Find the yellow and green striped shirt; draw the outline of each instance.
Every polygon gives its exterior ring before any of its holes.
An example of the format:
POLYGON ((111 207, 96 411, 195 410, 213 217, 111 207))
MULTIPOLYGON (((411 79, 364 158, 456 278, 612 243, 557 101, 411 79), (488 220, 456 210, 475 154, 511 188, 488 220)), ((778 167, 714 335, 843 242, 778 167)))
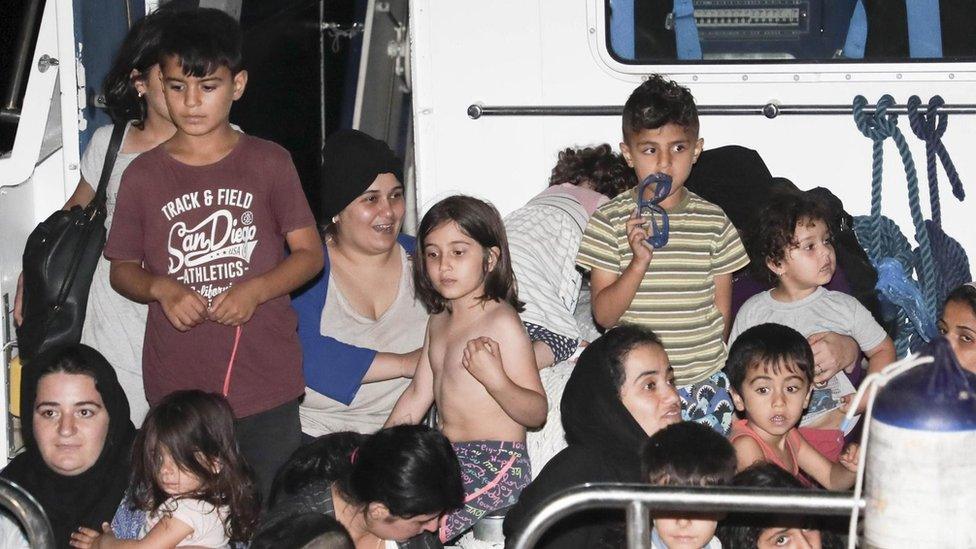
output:
MULTIPOLYGON (((647 270, 632 302, 618 322, 644 325, 660 335, 675 373, 677 386, 686 386, 702 381, 723 368, 727 353, 723 338, 723 318, 714 301, 716 275, 731 273, 747 265, 749 261, 737 231, 721 208, 686 190, 685 196, 677 206, 668 212, 670 225, 669 240, 665 246, 655 250, 647 270)), ((597 269, 620 275, 634 257, 627 240, 626 223, 636 208, 636 191, 632 189, 601 206, 589 219, 576 260, 577 264, 587 271, 597 269)))

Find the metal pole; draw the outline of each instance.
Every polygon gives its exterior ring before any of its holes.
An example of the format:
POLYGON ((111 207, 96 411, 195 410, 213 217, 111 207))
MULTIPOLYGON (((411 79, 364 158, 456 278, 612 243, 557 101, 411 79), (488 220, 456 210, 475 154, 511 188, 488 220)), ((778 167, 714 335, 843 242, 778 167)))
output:
POLYGON ((44 548, 55 547, 54 535, 45 512, 35 498, 17 484, 5 479, 0 479, 0 505, 8 510, 27 532, 29 546, 33 548, 44 548))
POLYGON ((41 0, 28 0, 24 7, 24 12, 18 37, 18 44, 11 66, 11 77, 3 105, 4 111, 19 111, 18 98, 25 77, 34 44, 31 38, 39 17, 41 0))
MULTIPOLYGON (((850 493, 779 489, 677 487, 628 484, 587 484, 564 491, 540 508, 514 540, 511 549, 531 549, 547 529, 563 518, 575 512, 597 508, 613 508, 628 509, 628 538, 638 535, 639 526, 630 525, 630 521, 639 511, 645 517, 655 511, 731 512, 742 513, 773 512, 789 515, 845 515, 851 513, 855 507, 864 509, 864 500, 855 500, 850 493), (638 510, 634 502, 639 502, 642 508, 638 510)), ((651 532, 645 527, 647 540, 651 532)), ((630 545, 630 547, 646 547, 646 545, 630 545)))
MULTIPOLYGON (((706 116, 726 116, 761 115, 771 119, 781 115, 852 115, 854 108, 850 105, 780 105, 774 101, 763 105, 706 105, 698 106, 698 114, 706 116)), ((467 109, 468 116, 476 120, 485 116, 620 116, 624 107, 615 105, 575 106, 489 106, 478 104, 472 104, 467 109)), ((939 112, 947 114, 976 114, 976 104, 959 104, 940 107, 939 112)), ((907 105, 895 105, 887 110, 893 114, 907 114, 907 105)), ((874 106, 870 106, 864 110, 870 113, 874 112, 874 106)))
POLYGON ((627 537, 628 547, 634 549, 651 549, 650 542, 651 531, 650 526, 650 519, 647 506, 642 501, 632 501, 627 507, 627 537))

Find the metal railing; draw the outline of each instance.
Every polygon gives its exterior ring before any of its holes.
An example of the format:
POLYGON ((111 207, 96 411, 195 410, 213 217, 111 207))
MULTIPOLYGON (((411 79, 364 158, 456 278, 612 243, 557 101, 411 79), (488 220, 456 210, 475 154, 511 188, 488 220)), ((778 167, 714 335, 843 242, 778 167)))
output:
POLYGON ((531 549, 547 529, 563 518, 580 511, 601 508, 616 508, 625 510, 627 517, 627 541, 629 549, 651 549, 650 513, 662 511, 719 512, 751 513, 774 512, 778 514, 834 516, 849 515, 855 508, 864 509, 864 499, 855 500, 851 492, 833 492, 787 489, 727 488, 701 487, 677 487, 606 483, 602 484, 588 484, 566 490, 548 501, 531 518, 509 547, 513 549, 531 549))
POLYGON ((42 2, 38 0, 27 0, 23 6, 24 11, 19 32, 17 46, 10 67, 10 78, 0 108, 0 122, 18 122, 20 113, 19 95, 27 74, 27 69, 29 65, 34 44, 32 37, 40 16, 42 2))
MULTIPOLYGON (((702 105, 697 108, 699 116, 726 116, 759 115, 772 119, 782 115, 853 115, 853 105, 781 105, 775 102, 770 102, 763 105, 702 105)), ((475 120, 488 116, 621 116, 623 109, 623 105, 569 106, 490 106, 479 104, 471 104, 467 109, 468 116, 475 120)), ((972 115, 976 113, 976 104, 947 104, 939 108, 940 113, 972 115)), ((907 114, 907 105, 895 105, 887 110, 893 114, 907 114)), ((864 110, 869 113, 874 113, 874 105, 864 110)))
POLYGON ((0 478, 0 505, 8 510, 25 529, 30 548, 45 549, 56 547, 54 540, 54 535, 45 512, 35 498, 18 485, 6 479, 0 478))

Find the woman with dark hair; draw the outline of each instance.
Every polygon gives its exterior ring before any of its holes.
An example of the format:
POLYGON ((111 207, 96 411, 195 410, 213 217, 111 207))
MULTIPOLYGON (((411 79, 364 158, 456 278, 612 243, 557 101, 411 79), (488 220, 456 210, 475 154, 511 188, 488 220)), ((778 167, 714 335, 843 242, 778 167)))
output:
MULTIPOLYGON (((103 84, 106 108, 115 122, 128 122, 120 149, 107 184, 106 228, 110 230, 123 172, 136 157, 170 138, 175 132, 163 96, 162 82, 157 61, 161 37, 175 10, 168 8, 148 15, 134 23, 121 46, 103 84)), ((147 313, 146 305, 128 300, 112 289, 109 280, 109 261, 101 256, 91 285, 81 341, 101 351, 116 370, 118 377, 131 406, 131 420, 140 425, 148 410, 142 379, 142 351, 147 313)), ((75 206, 86 207, 93 199, 99 182, 113 129, 112 125, 105 125, 95 131, 81 159, 81 177, 75 190, 64 206, 68 210, 75 206)), ((16 294, 14 316, 18 325, 22 321, 21 312, 22 279, 16 294)))
MULTIPOLYGON (((680 399, 674 386, 673 373, 659 338, 648 329, 632 325, 620 325, 608 331, 584 349, 566 386, 561 402, 562 421, 568 446, 548 462, 539 475, 522 493, 518 504, 507 513, 504 525, 505 537, 510 540, 523 529, 533 514, 552 496, 568 488, 590 482, 641 482, 641 449, 648 437, 664 427, 681 421, 680 399)), ((553 525, 535 547, 542 549, 586 549, 598 547, 610 537, 616 538, 616 528, 625 520, 623 511, 597 510, 574 514, 553 525)))
POLYGON ((385 540, 402 549, 442 547, 436 535, 440 515, 460 507, 465 497, 457 458, 448 440, 438 431, 419 425, 403 425, 381 430, 372 435, 344 432, 327 435, 298 450, 279 472, 272 489, 268 510, 255 538, 265 538, 265 532, 279 528, 279 521, 306 512, 316 512, 334 516, 346 529, 358 547, 380 547, 385 540))
POLYGON ((325 141, 321 191, 325 264, 323 272, 308 288, 294 296, 292 303, 299 317, 298 330, 303 352, 306 395, 300 410, 303 433, 313 437, 340 431, 374 432, 382 427, 417 366, 428 316, 422 304, 415 299, 410 262, 416 239, 399 233, 405 213, 402 163, 385 143, 356 130, 339 130, 325 141))
MULTIPOLYGON (((0 472, 0 476, 21 485, 37 499, 51 523, 57 548, 62 549, 69 547, 70 536, 79 526, 101 530, 101 525, 112 520, 127 488, 131 446, 135 435, 125 394, 112 367, 101 354, 87 346, 79 344, 53 348, 35 357, 23 373, 21 400, 21 417, 25 450, 0 472)), ((11 521, 3 521, 0 525, 0 544, 9 549, 26 543, 11 521)))

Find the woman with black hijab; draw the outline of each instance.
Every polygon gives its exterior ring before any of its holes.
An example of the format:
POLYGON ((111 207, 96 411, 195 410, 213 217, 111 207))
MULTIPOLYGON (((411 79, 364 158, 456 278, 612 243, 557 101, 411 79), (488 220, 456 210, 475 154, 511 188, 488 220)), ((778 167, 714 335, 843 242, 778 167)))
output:
MULTIPOLYGON (((673 384, 673 374, 659 338, 651 330, 631 325, 622 325, 612 329, 589 345, 581 355, 564 391, 561 402, 562 421, 568 446, 548 462, 536 479, 522 492, 519 503, 508 512, 504 524, 506 539, 511 542, 545 500, 571 487, 591 482, 640 482, 640 450, 648 437, 667 425, 681 421, 680 400, 673 384)), ((623 511, 595 510, 573 514, 552 526, 535 547, 539 549, 565 549, 613 546, 624 515, 623 511)))
POLYGON ((114 370, 102 355, 88 346, 77 344, 54 348, 35 357, 23 373, 21 397, 21 417, 25 451, 14 459, 0 474, 24 488, 37 499, 50 521, 58 549, 69 548, 70 534, 80 526, 101 530, 102 523, 111 522, 126 490, 129 476, 131 446, 136 431, 130 419, 128 402, 114 370))

